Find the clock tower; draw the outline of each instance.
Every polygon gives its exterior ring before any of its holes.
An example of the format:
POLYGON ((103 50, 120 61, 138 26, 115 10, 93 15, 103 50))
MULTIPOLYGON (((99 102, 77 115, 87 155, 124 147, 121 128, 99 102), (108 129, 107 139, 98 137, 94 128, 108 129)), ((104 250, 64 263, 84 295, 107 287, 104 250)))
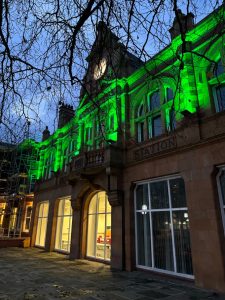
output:
POLYGON ((88 61, 88 68, 83 80, 83 86, 81 90, 81 99, 86 94, 94 97, 100 92, 107 87, 107 86, 113 79, 127 77, 142 65, 144 63, 138 58, 129 52, 124 45, 120 42, 118 37, 109 29, 105 23, 101 21, 97 26, 97 30, 96 39, 93 45, 89 55, 86 60, 88 61))

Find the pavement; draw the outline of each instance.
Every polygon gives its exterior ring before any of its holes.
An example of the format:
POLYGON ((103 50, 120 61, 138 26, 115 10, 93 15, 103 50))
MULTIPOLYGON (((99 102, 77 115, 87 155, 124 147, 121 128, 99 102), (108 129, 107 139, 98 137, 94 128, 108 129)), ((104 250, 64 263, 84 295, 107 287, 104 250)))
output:
POLYGON ((219 294, 212 291, 196 288, 193 283, 180 280, 170 279, 154 275, 149 272, 139 271, 130 272, 120 271, 112 271, 109 265, 99 263, 85 260, 71 260, 65 255, 53 252, 49 253, 37 248, 2 248, 0 251, 0 300, 18 300, 22 299, 29 300, 71 299, 92 300, 146 300, 150 299, 177 300, 201 300, 205 299, 210 300, 225 300, 225 295, 219 294))

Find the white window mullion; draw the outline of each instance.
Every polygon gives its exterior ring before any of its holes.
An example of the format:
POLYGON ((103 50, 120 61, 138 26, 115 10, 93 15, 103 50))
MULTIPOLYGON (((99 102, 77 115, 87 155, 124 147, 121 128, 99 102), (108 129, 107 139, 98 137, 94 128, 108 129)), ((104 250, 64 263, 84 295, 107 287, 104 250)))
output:
POLYGON ((152 268, 156 267, 155 266, 154 257, 154 246, 153 235, 152 220, 151 202, 150 191, 150 182, 148 185, 148 194, 149 206, 149 210, 150 226, 150 232, 151 248, 151 252, 152 268))
POLYGON ((175 246, 174 234, 173 223, 172 209, 171 198, 169 182, 169 180, 167 180, 167 184, 169 199, 170 217, 170 221, 171 225, 170 225, 172 240, 173 257, 174 263, 174 272, 177 273, 176 255, 175 246))

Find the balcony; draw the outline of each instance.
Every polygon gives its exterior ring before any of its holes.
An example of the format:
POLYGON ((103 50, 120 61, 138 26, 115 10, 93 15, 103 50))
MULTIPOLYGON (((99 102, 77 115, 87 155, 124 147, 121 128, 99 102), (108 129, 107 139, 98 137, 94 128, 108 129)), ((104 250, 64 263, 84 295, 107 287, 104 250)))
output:
POLYGON ((105 158, 105 149, 100 149, 96 150, 82 153, 80 155, 73 157, 71 164, 71 168, 70 171, 77 173, 83 173, 90 174, 95 173, 103 168, 104 168, 105 158))
POLYGON ((123 162, 122 155, 122 150, 119 148, 115 146, 110 145, 105 148, 100 149, 81 153, 80 155, 73 157, 72 161, 70 165, 70 171, 71 173, 80 174, 84 174, 88 175, 100 173, 100 172, 108 167, 117 167, 115 168, 121 167, 123 162))

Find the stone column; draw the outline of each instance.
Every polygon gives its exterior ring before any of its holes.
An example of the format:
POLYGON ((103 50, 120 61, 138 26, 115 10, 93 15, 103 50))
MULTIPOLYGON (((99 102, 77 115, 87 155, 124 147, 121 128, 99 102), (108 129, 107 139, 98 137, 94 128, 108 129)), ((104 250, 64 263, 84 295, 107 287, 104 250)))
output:
POLYGON ((112 208, 111 219, 111 231, 112 229, 111 236, 112 241, 111 246, 111 268, 114 269, 120 270, 124 269, 124 251, 123 226, 123 195, 121 191, 117 190, 113 191, 108 192, 108 196, 109 202, 112 208))
POLYGON ((70 259, 79 259, 81 256, 81 246, 80 248, 81 242, 81 199, 79 198, 74 198, 76 199, 71 199, 71 204, 73 211, 72 228, 71 239, 70 256, 69 254, 70 259))

